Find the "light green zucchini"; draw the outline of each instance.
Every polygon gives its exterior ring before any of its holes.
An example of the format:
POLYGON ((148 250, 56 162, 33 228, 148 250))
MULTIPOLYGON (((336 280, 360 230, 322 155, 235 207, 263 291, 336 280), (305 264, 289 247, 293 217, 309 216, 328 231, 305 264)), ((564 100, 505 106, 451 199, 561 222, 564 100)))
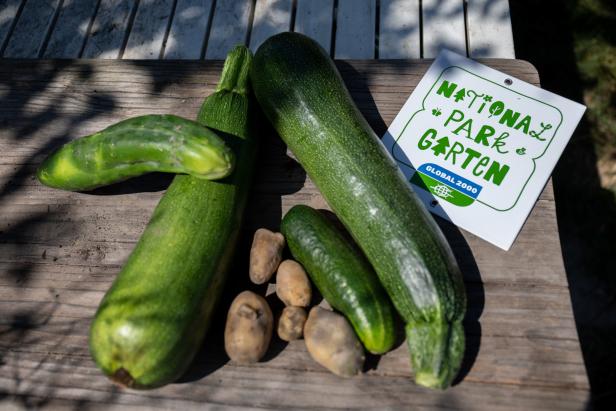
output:
POLYGON ((193 121, 172 115, 145 115, 124 120, 92 135, 71 141, 49 155, 38 168, 37 175, 40 182, 51 187, 74 191, 84 191, 118 182, 153 171, 176 173, 186 173, 198 178, 209 179, 217 179, 225 177, 231 173, 234 165, 234 155, 231 150, 215 132, 193 121))
POLYGON ((198 117, 198 122, 217 131, 236 153, 237 163, 234 172, 223 180, 209 181, 186 175, 177 175, 155 210, 143 234, 124 267, 101 302, 90 329, 90 351, 96 363, 112 380, 132 388, 154 388, 174 381, 184 373, 201 344, 210 324, 232 260, 254 169, 256 149, 256 136, 253 121, 254 106, 251 98, 248 75, 253 56, 246 47, 238 46, 227 57, 220 82, 214 94, 206 98, 198 117))

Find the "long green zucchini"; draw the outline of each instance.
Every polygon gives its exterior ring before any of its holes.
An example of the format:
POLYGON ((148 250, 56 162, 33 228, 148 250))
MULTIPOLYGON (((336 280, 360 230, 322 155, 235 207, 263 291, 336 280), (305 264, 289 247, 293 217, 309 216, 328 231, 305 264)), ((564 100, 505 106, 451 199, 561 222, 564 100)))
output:
POLYGON ((251 51, 239 45, 228 56, 216 92, 205 100, 198 117, 198 122, 216 130, 236 153, 237 163, 232 175, 220 181, 208 181, 185 175, 176 176, 157 207, 143 234, 123 269, 101 302, 90 330, 90 349, 95 362, 113 380, 131 388, 152 388, 175 381, 187 368, 202 342, 227 275, 239 230, 252 176, 256 150, 256 138, 251 118, 254 107, 251 103, 248 74, 252 59, 251 51))
POLYGON ((47 157, 37 171, 37 178, 44 184, 51 187, 75 191, 89 190, 153 171, 190 174, 198 178, 215 179, 226 177, 231 173, 234 163, 234 154, 215 132, 195 122, 172 115, 145 115, 124 120, 94 134, 67 143, 47 157))
POLYGON ((414 193, 395 163, 390 157, 353 102, 332 60, 317 43, 305 36, 293 33, 283 33, 270 38, 257 50, 251 71, 251 81, 257 98, 266 115, 370 261, 399 313, 406 323, 406 335, 416 382, 427 387, 444 388, 451 384, 459 370, 464 350, 464 333, 462 322, 465 313, 466 299, 462 277, 452 252, 439 228, 414 193))
POLYGON ((281 229, 294 258, 304 266, 313 282, 331 306, 345 315, 350 322, 362 343, 369 352, 376 354, 383 354, 391 349, 395 341, 394 310, 386 293, 369 263, 361 253, 318 211, 305 205, 296 205, 287 212, 282 221, 281 229))

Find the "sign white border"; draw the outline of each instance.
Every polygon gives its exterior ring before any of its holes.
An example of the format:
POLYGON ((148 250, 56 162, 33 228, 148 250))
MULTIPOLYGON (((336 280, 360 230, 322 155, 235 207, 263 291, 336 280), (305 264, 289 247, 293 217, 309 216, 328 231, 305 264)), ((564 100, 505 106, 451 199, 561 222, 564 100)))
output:
MULTIPOLYGON (((439 199, 429 192, 412 184, 414 190, 430 211, 452 222, 458 226, 506 250, 510 248, 548 180, 551 173, 580 120, 586 108, 582 105, 564 98, 447 50, 443 50, 432 64, 386 132, 382 140, 388 151, 395 159, 394 148, 399 149, 397 139, 401 137, 404 129, 413 115, 419 111, 429 107, 423 107, 423 101, 435 84, 439 77, 447 68, 456 67, 467 71, 488 81, 502 85, 515 92, 558 109, 562 115, 562 122, 541 158, 514 206, 507 210, 497 210, 478 201, 466 207, 461 207, 439 199)), ((416 173, 415 168, 396 160, 408 180, 416 173)), ((415 153, 404 151, 412 166, 421 166, 414 161, 415 153)), ((434 163, 447 167, 446 163, 440 163, 436 157, 434 163)))

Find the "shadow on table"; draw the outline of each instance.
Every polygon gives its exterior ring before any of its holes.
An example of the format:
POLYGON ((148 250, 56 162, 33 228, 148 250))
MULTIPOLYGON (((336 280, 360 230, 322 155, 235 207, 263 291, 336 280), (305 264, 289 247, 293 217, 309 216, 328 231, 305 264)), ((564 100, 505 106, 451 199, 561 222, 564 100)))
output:
MULTIPOLYGON (((1 278, 11 294, 17 296, 37 290, 41 301, 24 300, 19 297, 4 301, 2 316, 0 362, 3 378, 7 379, 0 393, 0 401, 36 408, 55 404, 66 380, 73 377, 64 371, 73 364, 91 364, 86 346, 72 347, 66 344, 67 339, 87 334, 91 317, 77 315, 78 319, 53 315, 57 309, 74 309, 77 305, 93 315, 93 307, 65 299, 100 289, 100 283, 112 284, 113 275, 101 274, 100 269, 109 273, 109 262, 87 260, 97 242, 84 241, 86 249, 77 249, 77 255, 67 255, 61 247, 74 245, 58 240, 57 235, 68 241, 84 240, 78 218, 74 218, 74 211, 81 206, 78 201, 70 200, 72 196, 130 194, 165 189, 172 177, 161 174, 152 174, 90 193, 66 193, 50 198, 45 210, 45 197, 30 197, 45 190, 40 187, 34 176, 36 168, 47 154, 64 143, 82 135, 84 129, 106 117, 112 124, 115 112, 125 110, 115 93, 100 90, 95 77, 103 62, 83 61, 58 61, 0 60, 0 126, 5 146, 12 146, 15 166, 5 163, 2 167, 2 185, 0 189, 0 213, 7 218, 0 220, 0 242, 3 252, 1 278), (83 258, 83 266, 92 268, 64 274, 62 278, 55 280, 54 271, 71 265, 62 260, 63 256, 75 259, 83 258), (48 354, 25 354, 42 346, 48 354), (42 384, 33 384, 41 375, 52 375, 42 384), (94 285, 91 290, 84 286, 84 281, 94 285), (55 288, 54 281, 61 281, 61 287, 55 288), (49 230, 52 223, 57 229, 49 230)), ((202 74, 203 63, 184 64, 141 62, 120 62, 127 67, 139 66, 143 91, 174 97, 172 88, 184 78, 202 74)), ((111 384, 94 396, 89 393, 70 402, 85 407, 86 403, 107 402, 114 399, 119 390, 111 384)), ((281 214, 279 198, 277 216, 281 214)), ((113 82, 106 87, 113 91, 113 82)), ((147 101, 140 107, 147 110, 147 101)), ((208 64, 220 67, 220 62, 208 64)), ((104 379, 102 373, 95 378, 104 379)))
MULTIPOLYGON (((592 113, 587 112, 560 160, 553 175, 557 215, 564 262, 568 279, 573 310, 591 388, 591 401, 587 408, 602 409, 613 409, 616 399, 616 355, 614 349, 616 342, 616 278, 613 274, 616 266, 616 204, 614 192, 602 188, 597 170, 597 158, 592 137, 594 125, 588 120, 592 113)), ((511 9, 517 57, 528 60, 538 68, 544 88, 579 102, 584 102, 585 87, 593 88, 592 80, 583 77, 578 69, 583 62, 576 60, 576 43, 583 39, 611 39, 612 46, 616 40, 616 24, 614 4, 608 1, 589 2, 569 0, 564 2, 521 0, 511 0, 511 9)), ((600 56, 595 56, 596 63, 600 66, 600 56)))
MULTIPOLYGON (((0 389, 0 407, 31 409, 52 408, 58 403, 59 399, 56 395, 56 391, 61 385, 57 386, 53 383, 32 385, 31 377, 39 378, 43 375, 50 379, 62 377, 68 367, 75 362, 75 357, 68 355, 61 361, 56 360, 56 353, 62 350, 65 345, 71 345, 70 341, 78 330, 88 326, 89 320, 77 319, 52 320, 60 305, 57 301, 32 303, 28 308, 16 310, 2 318, 3 326, 0 333, 3 349, 0 353, 0 367, 3 371, 3 377, 10 376, 11 381, 0 389), (24 353, 17 350, 5 350, 11 347, 34 346, 40 343, 46 347, 47 352, 24 353)), ((110 385, 109 390, 98 395, 96 399, 84 397, 71 402, 71 408, 83 410, 93 401, 105 404, 112 402, 120 393, 119 387, 110 385)), ((49 290, 58 298, 60 291, 49 290)))
MULTIPOLYGON (((37 408, 53 404, 57 388, 53 383, 33 385, 31 377, 43 375, 60 376, 76 358, 68 355, 58 360, 56 353, 64 349, 67 341, 79 330, 87 327, 89 320, 54 317, 55 312, 60 308, 64 290, 50 286, 40 292, 46 295, 42 301, 26 301, 19 298, 22 290, 32 289, 32 283, 40 277, 42 268, 55 264, 57 258, 46 250, 40 255, 33 255, 29 244, 36 235, 47 232, 45 228, 49 221, 58 220, 63 213, 55 203, 33 209, 14 201, 30 186, 37 183, 34 177, 36 167, 48 152, 75 137, 75 131, 85 124, 115 110, 117 106, 114 96, 104 93, 82 95, 69 83, 62 89, 50 89, 50 85, 71 70, 77 83, 91 80, 95 70, 90 63, 80 64, 77 71, 70 61, 39 62, 0 60, 0 128, 3 133, 3 145, 16 148, 6 155, 17 157, 14 167, 11 162, 3 162, 0 192, 0 240, 3 251, 1 278, 11 297, 3 299, 0 362, 3 378, 8 380, 0 391, 0 404, 10 403, 27 408, 37 408), (63 108, 72 101, 79 95, 79 108, 65 112, 63 108), (44 344, 47 352, 29 353, 28 348, 44 344), (33 138, 44 133, 46 138, 33 138), (29 154, 22 154, 25 147, 29 154)), ((118 393, 114 387, 98 398, 111 401, 118 393)), ((73 403, 78 406, 83 402, 78 400, 73 403)))
POLYGON ((93 195, 108 196, 139 193, 150 192, 158 192, 166 190, 173 180, 174 174, 158 172, 153 172, 144 175, 128 179, 128 180, 102 187, 86 192, 82 192, 83 195, 93 195))

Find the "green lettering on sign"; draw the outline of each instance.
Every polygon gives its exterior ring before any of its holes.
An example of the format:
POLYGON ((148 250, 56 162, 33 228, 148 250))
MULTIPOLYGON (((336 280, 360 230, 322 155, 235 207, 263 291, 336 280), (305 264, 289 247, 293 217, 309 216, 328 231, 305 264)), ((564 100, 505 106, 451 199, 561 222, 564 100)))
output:
POLYGON ((502 166, 497 161, 493 161, 493 162, 488 169, 483 177, 488 183, 491 179, 495 185, 500 186, 504 178, 507 174, 510 168, 507 164, 502 166))
POLYGON ((457 86, 457 84, 455 83, 449 83, 449 81, 445 80, 443 82, 437 91, 438 96, 439 95, 443 95, 448 98, 451 97, 457 86))

